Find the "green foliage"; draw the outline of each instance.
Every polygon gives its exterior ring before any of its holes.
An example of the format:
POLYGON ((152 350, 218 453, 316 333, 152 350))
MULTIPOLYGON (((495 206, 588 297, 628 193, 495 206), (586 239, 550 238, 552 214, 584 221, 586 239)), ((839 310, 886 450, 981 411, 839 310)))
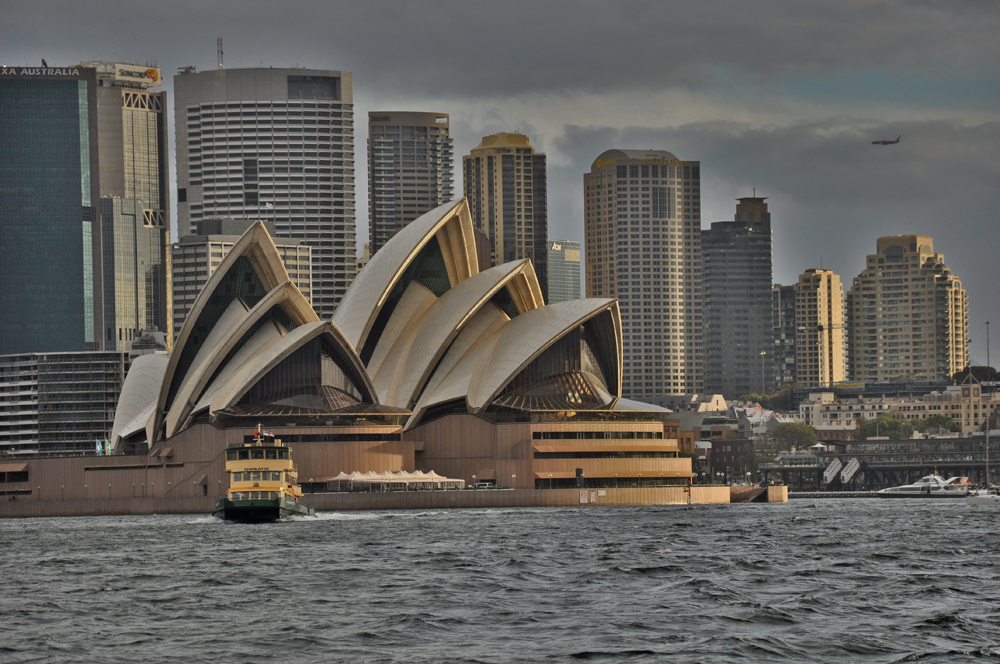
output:
POLYGON ((771 409, 771 398, 769 395, 756 393, 748 393, 739 396, 737 399, 739 401, 753 403, 758 403, 762 407, 766 409, 771 409))
POLYGON ((793 446, 799 449, 804 449, 814 444, 817 440, 815 430, 810 426, 803 423, 785 423, 776 427, 771 435, 772 441, 777 445, 780 450, 789 450, 793 446))
POLYGON ((942 414, 936 414, 924 419, 920 419, 914 420, 910 423, 914 430, 920 431, 926 433, 951 432, 961 432, 961 425, 950 417, 942 414))
POLYGON ((887 437, 893 440, 910 438, 913 431, 913 426, 895 414, 882 415, 872 420, 859 421, 858 436, 861 441, 873 437, 887 437))
POLYGON ((968 378, 970 371, 975 379, 980 382, 987 381, 996 381, 1000 380, 1000 373, 992 367, 984 366, 972 366, 966 368, 959 372, 953 375, 954 384, 958 385, 963 383, 968 378))
POLYGON ((771 403, 770 408, 780 411, 789 411, 793 410, 792 384, 786 384, 783 388, 769 398, 771 403))
POLYGON ((761 460, 759 456, 754 450, 751 444, 744 447, 737 459, 737 465, 741 468, 744 473, 747 472, 756 473, 761 460))

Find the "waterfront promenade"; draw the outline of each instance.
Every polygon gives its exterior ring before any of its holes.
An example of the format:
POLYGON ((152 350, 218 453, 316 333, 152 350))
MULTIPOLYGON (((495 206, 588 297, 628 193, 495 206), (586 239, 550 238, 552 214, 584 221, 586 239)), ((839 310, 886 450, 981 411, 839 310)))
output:
MULTIPOLYGON (((690 496, 684 486, 588 489, 504 489, 392 492, 347 492, 306 494, 302 501, 320 511, 527 507, 572 507, 650 505, 719 504, 734 502, 731 498, 732 488, 727 486, 696 486, 691 487, 690 496)), ((153 497, 69 500, 38 498, 0 501, 0 518, 163 514, 210 514, 214 509, 215 497, 180 497, 157 496, 153 497)), ((764 502, 787 502, 787 487, 769 487, 764 502)))

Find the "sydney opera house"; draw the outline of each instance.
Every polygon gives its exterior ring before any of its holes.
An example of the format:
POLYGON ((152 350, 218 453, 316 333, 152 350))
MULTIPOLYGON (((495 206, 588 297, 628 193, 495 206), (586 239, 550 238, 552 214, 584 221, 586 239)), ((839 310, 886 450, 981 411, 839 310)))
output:
MULTIPOLYGON (((691 475, 690 459, 679 457, 674 433, 663 425, 667 410, 621 398, 622 348, 619 308, 614 299, 584 299, 545 305, 531 262, 523 259, 480 271, 469 208, 464 198, 431 211, 399 231, 358 274, 331 321, 321 321, 290 280, 262 223, 246 232, 201 292, 169 356, 145 355, 136 359, 126 380, 115 418, 111 444, 120 451, 170 458, 215 458, 226 446, 243 442, 258 422, 295 447, 301 481, 316 491, 339 473, 430 470, 472 484, 522 488, 640 486, 685 484, 691 475)), ((209 493, 212 472, 187 484, 209 493)))

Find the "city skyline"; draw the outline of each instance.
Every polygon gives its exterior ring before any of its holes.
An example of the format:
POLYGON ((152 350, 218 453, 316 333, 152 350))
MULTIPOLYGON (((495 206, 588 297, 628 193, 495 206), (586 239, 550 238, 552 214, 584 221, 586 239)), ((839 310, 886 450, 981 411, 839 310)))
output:
MULTIPOLYGON (((962 3, 939 9, 906 5, 806 7, 740 7, 722 16, 710 5, 661 13, 648 4, 596 4, 575 16, 559 3, 534 8, 538 25, 555 26, 543 41, 536 27, 523 32, 515 50, 505 36, 523 28, 514 11, 443 4, 433 15, 435 29, 456 35, 424 53, 404 55, 405 33, 430 29, 430 18, 406 8, 390 23, 372 18, 385 12, 383 5, 302 7, 294 18, 265 4, 249 4, 238 15, 213 2, 198 6, 202 18, 194 29, 183 13, 150 8, 146 13, 156 31, 129 30, 128 12, 107 11, 100 19, 70 3, 11 3, 0 64, 67 64, 96 59, 129 60, 123 53, 153 58, 165 73, 165 90, 172 94, 171 72, 189 63, 203 70, 215 66, 215 37, 225 37, 227 67, 298 65, 349 71, 355 76, 356 118, 378 107, 449 112, 456 153, 465 154, 486 134, 520 129, 549 160, 549 236, 582 241, 581 177, 594 155, 613 147, 665 149, 703 163, 702 227, 729 217, 733 198, 749 195, 753 186, 768 198, 775 220, 775 282, 791 284, 804 269, 822 266, 842 275, 858 275, 877 236, 914 233, 931 235, 968 290, 973 363, 986 361, 984 324, 1000 304, 1000 294, 990 287, 993 248, 1000 239, 993 217, 997 205, 995 149, 1000 130, 990 119, 998 98, 994 13, 962 3), (607 53, 628 54, 616 47, 594 48, 618 40, 629 42, 628 68, 617 67, 607 53), (467 28, 476 21, 491 21, 497 28, 487 35, 467 28), (902 134, 900 145, 874 146, 869 142, 902 134), (269 39, 262 43, 255 25, 268 23, 269 39), (670 39, 644 40, 642 36, 665 30, 670 39), (380 43, 377 58, 367 46, 380 43)), ((357 235, 367 237, 366 179, 357 177, 357 235)), ((356 123, 355 152, 364 145, 367 129, 356 123)))

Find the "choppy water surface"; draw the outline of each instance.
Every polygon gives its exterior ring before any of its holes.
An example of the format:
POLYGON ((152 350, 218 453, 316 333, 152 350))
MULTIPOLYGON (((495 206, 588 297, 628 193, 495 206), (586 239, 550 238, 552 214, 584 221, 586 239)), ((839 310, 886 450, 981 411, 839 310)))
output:
POLYGON ((1000 660, 999 511, 965 506, 964 501, 879 501, 870 499, 799 501, 778 505, 331 513, 312 519, 258 526, 226 525, 207 517, 175 516, 0 520, 0 662, 194 662, 437 662, 636 661, 952 662, 1000 660))

